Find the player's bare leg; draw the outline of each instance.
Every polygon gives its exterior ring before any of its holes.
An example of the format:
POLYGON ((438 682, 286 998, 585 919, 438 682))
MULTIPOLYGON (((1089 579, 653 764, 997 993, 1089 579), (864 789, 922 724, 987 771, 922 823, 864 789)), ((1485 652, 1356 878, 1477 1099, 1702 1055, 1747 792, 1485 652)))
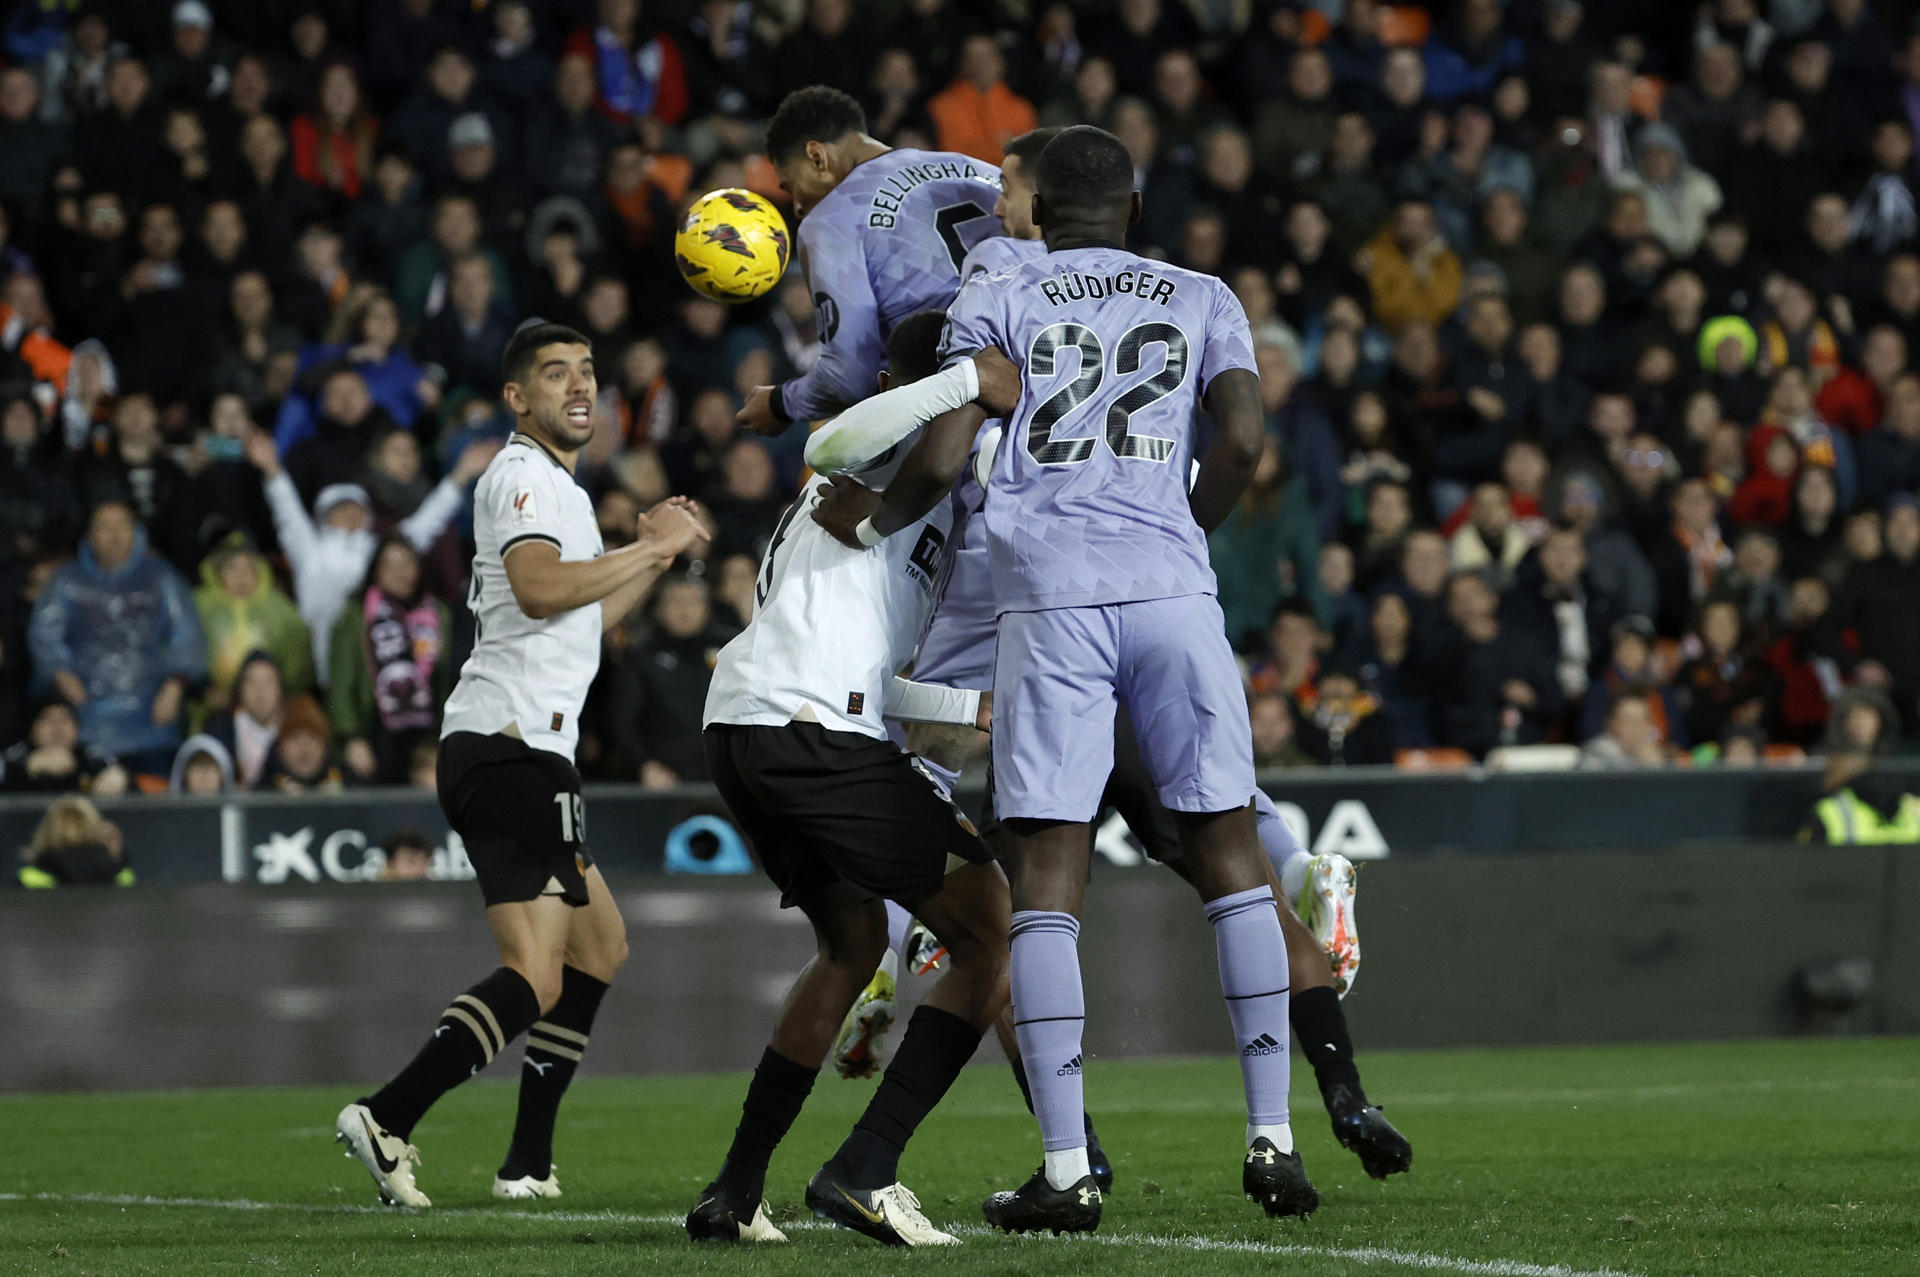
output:
POLYGON ((503 1198, 558 1197, 561 1193, 551 1154, 557 1110, 586 1051, 598 1006, 628 955, 626 925, 597 866, 589 866, 584 874, 588 890, 588 904, 570 911, 565 936, 558 999, 527 1032, 516 1122, 509 1150, 494 1182, 493 1195, 503 1198))
POLYGON ((336 1120, 336 1137, 371 1174, 384 1202, 417 1208, 431 1204, 415 1185, 412 1168, 420 1159, 409 1138, 422 1116, 445 1093, 478 1072, 512 1041, 551 1009, 561 993, 563 957, 572 907, 558 896, 540 896, 531 900, 490 905, 487 915, 502 965, 484 980, 455 998, 442 1014, 432 1036, 400 1073, 374 1094, 346 1106, 336 1120))
POLYGON ((933 1229, 920 1214, 912 1192, 899 1183, 899 1161, 910 1139, 976 1051, 982 1035, 1006 1007, 1010 900, 1006 879, 997 864, 962 864, 946 875, 937 893, 907 903, 948 950, 948 969, 915 1012, 874 1097, 848 1137, 808 1185, 806 1200, 816 1213, 881 1240, 925 1244, 957 1244, 957 1239, 933 1229))
POLYGON ((705 1190, 687 1220, 688 1234, 696 1241, 786 1241, 785 1236, 766 1219, 764 1208, 765 1175, 773 1152, 801 1110, 845 1014, 867 982, 887 943, 887 922, 882 904, 842 881, 795 901, 815 930, 816 952, 795 979, 780 1009, 768 1044, 751 1080, 738 1126, 720 1172, 705 1190))

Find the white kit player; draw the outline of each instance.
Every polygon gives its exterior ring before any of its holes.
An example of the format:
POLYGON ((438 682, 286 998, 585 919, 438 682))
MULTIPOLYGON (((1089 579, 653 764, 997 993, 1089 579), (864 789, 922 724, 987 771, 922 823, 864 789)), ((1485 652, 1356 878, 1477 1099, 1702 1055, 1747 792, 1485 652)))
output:
POLYGON ((475 491, 475 554, 469 604, 477 621, 474 647, 445 706, 436 788, 449 824, 462 838, 483 896, 501 966, 448 1005, 427 1042, 403 1070, 378 1091, 342 1109, 335 1135, 368 1170, 386 1203, 421 1209, 431 1204, 415 1183, 412 1131, 431 1105, 526 1033, 518 1113, 511 1147, 492 1187, 496 1197, 558 1197, 551 1147, 556 1108, 585 1052, 596 1007, 627 954, 624 923, 587 848, 581 780, 573 760, 581 708, 598 667, 602 631, 630 613, 674 559, 709 536, 693 503, 675 497, 642 517, 635 542, 605 554, 591 500, 573 480, 578 451, 592 438, 596 383, 589 339, 563 326, 533 319, 516 330, 503 355, 504 398, 515 417, 515 433, 481 476, 475 491))
MULTIPOLYGON (((888 738, 883 718, 986 726, 991 703, 979 693, 918 685, 894 676, 911 660, 946 566, 950 511, 931 509, 884 548, 850 551, 809 517, 833 482, 817 477, 782 518, 761 567, 752 619, 720 653, 706 701, 704 743, 713 781, 786 906, 800 908, 816 931, 817 953, 795 980, 757 1067, 725 1162, 686 1218, 695 1241, 785 1241, 764 1215, 765 1179, 770 1158, 805 1103, 839 1025, 887 946, 886 899, 905 905, 929 926, 949 953, 948 969, 917 1010, 868 1108, 840 1148, 809 1181, 804 1200, 817 1214, 892 1245, 952 1245, 957 1239, 931 1226, 898 1176, 898 1159, 912 1133, 949 1087, 1005 1005, 1010 891, 973 827, 938 784, 888 738)), ((1018 395, 1018 378, 1007 361, 991 353, 932 378, 942 318, 930 312, 896 326, 889 342, 890 375, 953 407, 977 399, 1008 407, 1018 395)), ((884 461, 865 478, 878 483, 891 463, 884 461)))

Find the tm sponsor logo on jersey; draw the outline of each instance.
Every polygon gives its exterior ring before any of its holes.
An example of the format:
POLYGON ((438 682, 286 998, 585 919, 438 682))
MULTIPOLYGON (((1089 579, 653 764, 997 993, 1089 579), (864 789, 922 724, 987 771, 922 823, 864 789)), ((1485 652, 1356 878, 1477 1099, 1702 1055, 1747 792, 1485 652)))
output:
POLYGON ((871 195, 870 227, 893 228, 905 197, 921 185, 938 180, 971 180, 999 187, 999 177, 972 164, 949 161, 935 164, 901 166, 885 179, 871 195))

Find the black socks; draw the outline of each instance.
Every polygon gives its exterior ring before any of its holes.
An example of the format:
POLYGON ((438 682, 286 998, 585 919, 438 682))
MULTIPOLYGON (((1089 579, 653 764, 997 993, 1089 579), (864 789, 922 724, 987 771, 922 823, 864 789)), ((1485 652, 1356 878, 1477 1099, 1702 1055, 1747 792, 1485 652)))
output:
POLYGON ((365 1101, 380 1126, 406 1140, 422 1116, 441 1096, 476 1073, 539 1018, 538 999, 531 985, 517 972, 503 966, 457 998, 445 1010, 432 1036, 408 1065, 383 1088, 365 1101))

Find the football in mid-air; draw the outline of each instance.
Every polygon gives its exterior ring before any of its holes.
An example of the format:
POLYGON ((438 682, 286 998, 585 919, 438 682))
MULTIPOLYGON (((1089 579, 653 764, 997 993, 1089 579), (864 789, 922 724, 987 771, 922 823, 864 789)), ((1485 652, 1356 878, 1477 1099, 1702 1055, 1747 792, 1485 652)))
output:
POLYGON ((675 240, 675 260, 682 275, 697 292, 722 302, 735 303, 758 298, 773 288, 785 272, 790 256, 790 237, 783 214, 765 198, 746 189, 729 188, 713 191, 695 200, 680 223, 675 240))

